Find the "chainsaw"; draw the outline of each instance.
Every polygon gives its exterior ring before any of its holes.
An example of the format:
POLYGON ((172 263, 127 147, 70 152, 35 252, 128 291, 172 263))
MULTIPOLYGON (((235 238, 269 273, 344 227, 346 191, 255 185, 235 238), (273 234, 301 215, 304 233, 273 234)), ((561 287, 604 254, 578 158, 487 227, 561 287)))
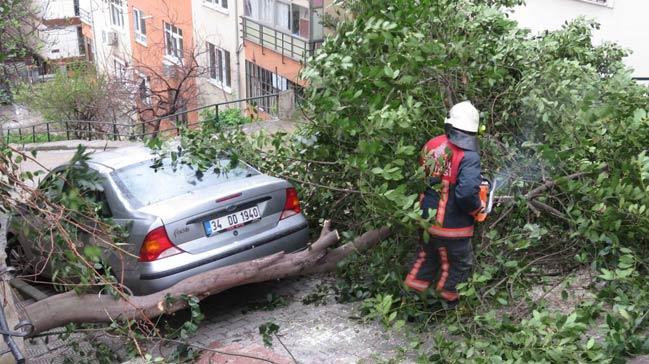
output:
POLYGON ((491 213, 493 206, 494 195, 496 190, 497 180, 495 180, 492 184, 491 180, 485 177, 482 177, 482 181, 480 185, 480 189, 479 196, 485 209, 477 214, 475 218, 476 222, 484 222, 489 214, 491 213))

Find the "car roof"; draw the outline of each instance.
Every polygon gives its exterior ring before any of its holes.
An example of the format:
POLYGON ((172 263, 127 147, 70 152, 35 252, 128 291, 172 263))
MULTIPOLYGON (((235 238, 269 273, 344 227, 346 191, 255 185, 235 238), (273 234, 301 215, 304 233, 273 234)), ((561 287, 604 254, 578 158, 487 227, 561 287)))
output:
POLYGON ((150 149, 144 146, 134 146, 130 147, 125 147, 99 152, 92 153, 89 162, 92 163, 97 164, 110 169, 115 170, 134 164, 153 159, 155 156, 150 149))

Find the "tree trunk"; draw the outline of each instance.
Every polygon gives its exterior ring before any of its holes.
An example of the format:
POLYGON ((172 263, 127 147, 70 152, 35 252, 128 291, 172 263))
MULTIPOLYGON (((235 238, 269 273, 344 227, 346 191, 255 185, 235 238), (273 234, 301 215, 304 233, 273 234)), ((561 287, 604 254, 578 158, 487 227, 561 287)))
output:
POLYGON ((336 268, 337 263, 352 253, 368 249, 389 235, 389 228, 383 228, 370 231, 362 235, 352 242, 331 250, 327 249, 339 240, 338 231, 330 229, 330 223, 326 221, 319 238, 305 250, 288 254, 282 252, 259 259, 212 270, 185 279, 165 290, 144 296, 132 296, 127 299, 117 299, 107 295, 89 294, 78 295, 72 291, 55 295, 27 306, 25 310, 29 319, 34 325, 33 335, 70 323, 94 323, 109 322, 113 320, 148 319, 177 311, 186 307, 185 300, 176 300, 172 303, 167 303, 166 297, 178 297, 183 294, 197 297, 201 299, 236 286, 299 275, 330 271, 336 268))

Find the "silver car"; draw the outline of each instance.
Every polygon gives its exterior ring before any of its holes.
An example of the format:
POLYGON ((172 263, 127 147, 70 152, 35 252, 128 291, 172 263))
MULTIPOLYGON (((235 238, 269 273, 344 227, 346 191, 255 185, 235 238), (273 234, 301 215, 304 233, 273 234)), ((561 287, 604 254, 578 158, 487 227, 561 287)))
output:
MULTIPOLYGON (((143 295, 167 288, 187 277, 216 268, 257 258, 281 251, 294 251, 305 247, 309 237, 307 222, 302 213, 296 190, 285 180, 265 175, 242 162, 233 168, 226 168, 230 160, 224 159, 215 168, 222 171, 207 170, 199 179, 195 170, 185 165, 172 166, 169 159, 164 159, 158 169, 151 168, 154 155, 145 147, 128 147, 92 154, 88 165, 102 176, 104 191, 95 195, 102 207, 103 215, 128 228, 128 244, 126 249, 137 257, 123 259, 114 251, 104 251, 105 258, 115 275, 136 295, 143 295)), ((44 252, 20 232, 20 217, 14 217, 10 223, 9 238, 15 244, 9 247, 9 260, 17 251, 31 261, 43 260, 44 252)), ((63 170, 63 166, 53 170, 47 178, 53 178, 63 170)))

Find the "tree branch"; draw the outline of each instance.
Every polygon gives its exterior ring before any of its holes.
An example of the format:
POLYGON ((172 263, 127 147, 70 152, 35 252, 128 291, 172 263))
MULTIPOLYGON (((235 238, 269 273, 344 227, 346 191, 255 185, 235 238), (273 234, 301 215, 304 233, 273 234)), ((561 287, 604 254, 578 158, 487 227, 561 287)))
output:
POLYGON ((187 303, 183 300, 168 301, 167 297, 179 297, 183 295, 194 296, 201 299, 236 286, 299 275, 317 273, 333 270, 339 262, 352 253, 368 249, 389 235, 389 229, 385 228, 369 231, 351 242, 332 250, 328 251, 329 247, 339 241, 339 232, 330 229, 330 222, 326 221, 319 238, 305 250, 288 254, 282 252, 263 258, 212 270, 185 279, 165 290, 144 296, 132 296, 127 299, 95 294, 78 295, 74 292, 59 294, 27 306, 25 310, 34 327, 33 335, 70 323, 111 322, 112 320, 149 319, 164 314, 172 313, 186 307, 187 303))

